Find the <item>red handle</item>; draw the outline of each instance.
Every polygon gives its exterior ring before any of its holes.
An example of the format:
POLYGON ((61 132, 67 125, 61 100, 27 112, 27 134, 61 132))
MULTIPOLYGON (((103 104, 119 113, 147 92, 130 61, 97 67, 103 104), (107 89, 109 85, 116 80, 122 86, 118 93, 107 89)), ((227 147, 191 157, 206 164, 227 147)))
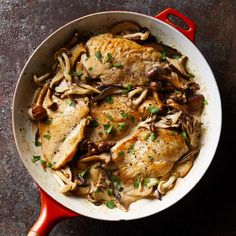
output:
POLYGON ((176 10, 171 8, 167 8, 167 9, 155 16, 154 17, 172 26, 182 33, 183 34, 190 40, 193 42, 194 41, 196 26, 194 22, 176 10), (172 23, 168 18, 171 15, 175 16, 177 17, 184 21, 185 23, 188 27, 188 29, 186 30, 172 23))
POLYGON ((39 217, 35 224, 33 226, 28 234, 28 236, 44 236, 48 235, 54 226, 60 221, 67 218, 78 216, 78 214, 66 208, 59 203, 57 202, 41 189, 40 188, 41 205, 41 209, 39 217))

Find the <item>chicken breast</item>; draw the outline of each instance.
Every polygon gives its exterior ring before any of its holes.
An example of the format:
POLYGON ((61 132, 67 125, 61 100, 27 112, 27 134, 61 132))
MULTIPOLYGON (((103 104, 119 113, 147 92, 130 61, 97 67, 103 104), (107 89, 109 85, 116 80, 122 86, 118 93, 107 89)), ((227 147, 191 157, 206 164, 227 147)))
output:
POLYGON ((120 84, 126 86, 131 83, 133 86, 146 84, 148 80, 147 73, 152 67, 156 66, 160 67, 164 67, 166 63, 160 62, 160 58, 161 54, 153 48, 151 47, 142 46, 130 40, 121 38, 113 38, 113 35, 108 33, 92 37, 87 41, 86 46, 88 50, 89 57, 85 54, 82 55, 81 60, 84 66, 92 78, 100 78, 104 84, 120 84))
MULTIPOLYGON (((84 138, 84 133, 87 122, 87 117, 89 113, 89 109, 81 97, 75 100, 54 98, 54 101, 56 101, 59 107, 57 111, 47 110, 48 114, 48 118, 47 122, 39 122, 39 131, 41 139, 41 146, 43 154, 45 159, 52 164, 54 169, 57 169, 65 164, 72 159, 77 150, 77 146, 80 141, 84 138)), ((46 98, 43 104, 45 108, 51 102, 46 98)))
POLYGON ((189 151, 188 147, 185 142, 184 138, 176 132, 171 131, 167 129, 158 129, 156 133, 152 133, 148 130, 144 129, 139 129, 129 138, 113 147, 112 152, 112 158, 115 164, 119 167, 120 177, 123 183, 133 183, 133 179, 138 175, 144 178, 147 177, 152 177, 156 178, 164 176, 169 173, 173 166, 176 161, 189 151))
POLYGON ((131 107, 126 105, 128 99, 126 95, 113 95, 108 97, 100 103, 92 105, 90 110, 92 118, 93 119, 91 123, 90 128, 86 134, 86 139, 96 144, 102 141, 115 141, 120 139, 124 137, 130 130, 139 120, 139 115, 137 110, 135 110, 131 107))

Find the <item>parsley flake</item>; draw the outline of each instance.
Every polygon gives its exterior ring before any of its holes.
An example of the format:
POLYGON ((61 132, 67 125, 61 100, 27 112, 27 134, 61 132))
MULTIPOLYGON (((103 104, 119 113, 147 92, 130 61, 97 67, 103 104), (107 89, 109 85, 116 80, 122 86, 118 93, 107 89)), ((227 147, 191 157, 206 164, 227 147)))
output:
POLYGON ((48 140, 50 140, 51 136, 49 134, 45 134, 43 137, 48 140))
POLYGON ((107 193, 108 191, 108 195, 112 195, 113 194, 113 190, 112 189, 108 189, 107 193))
POLYGON ((139 174, 135 179, 133 183, 133 185, 135 189, 139 189, 141 186, 141 182, 139 174))
POLYGON ((41 156, 35 155, 33 155, 32 158, 32 162, 35 163, 41 159, 41 156))
POLYGON ((117 130, 119 131, 123 131, 124 129, 127 125, 127 123, 125 122, 120 122, 122 123, 118 123, 118 127, 117 130))
POLYGON ((112 57, 111 53, 108 52, 107 55, 106 62, 110 63, 112 61, 112 57))
POLYGON ((114 68, 115 67, 116 68, 120 68, 124 66, 120 63, 115 63, 114 65, 113 63, 111 67, 114 68))
POLYGON ((119 179, 118 176, 113 175, 111 178, 111 180, 115 189, 118 191, 122 190, 121 189, 121 184, 119 179))
POLYGON ((127 87, 124 87, 123 92, 124 93, 130 93, 128 92, 132 91, 132 85, 130 84, 129 83, 127 87))
POLYGON ((98 122, 95 120, 93 120, 91 121, 89 126, 93 128, 95 128, 99 126, 98 122))
POLYGON ((102 125, 104 126, 105 133, 107 134, 111 134, 113 130, 113 126, 110 124, 106 124, 102 125))
POLYGON ((114 102, 112 97, 111 96, 107 96, 105 100, 106 102, 107 103, 112 104, 114 102))
POLYGON ((157 139, 157 135, 156 134, 152 132, 150 136, 151 141, 155 141, 157 139))
POLYGON ((185 131, 183 131, 182 130, 181 135, 184 139, 187 139, 187 135, 185 131))
POLYGON ((148 109, 149 113, 154 114, 158 113, 159 109, 157 107, 153 106, 149 106, 148 109))
POLYGON ((119 114, 124 118, 128 118, 128 114, 123 111, 119 114))
POLYGON ((115 205, 113 201, 111 200, 106 202, 106 207, 110 209, 116 208, 115 207, 115 205))
POLYGON ((96 58, 101 62, 102 62, 102 57, 103 59, 101 52, 102 51, 99 51, 95 53, 96 58))
POLYGON ((83 179, 88 175, 88 171, 86 170, 83 171, 78 174, 78 177, 81 179, 83 179))

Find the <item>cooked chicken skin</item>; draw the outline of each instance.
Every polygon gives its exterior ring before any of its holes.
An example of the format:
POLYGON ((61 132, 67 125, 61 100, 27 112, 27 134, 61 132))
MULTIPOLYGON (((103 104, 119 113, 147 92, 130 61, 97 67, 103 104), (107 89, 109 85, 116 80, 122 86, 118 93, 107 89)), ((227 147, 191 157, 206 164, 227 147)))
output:
POLYGON ((139 120, 139 115, 137 110, 135 110, 131 107, 126 105, 128 99, 126 95, 113 95, 109 97, 110 102, 105 100, 100 103, 91 105, 91 113, 92 119, 97 122, 97 127, 92 127, 87 133, 86 131, 87 136, 86 138, 90 141, 96 143, 96 144, 102 141, 115 141, 120 139, 124 137, 130 130, 134 125, 136 125, 139 120), (107 133, 103 125, 107 125, 112 127, 111 132, 107 133))
POLYGON ((124 86, 131 84, 134 86, 139 85, 143 85, 147 83, 147 73, 152 67, 156 66, 161 67, 165 66, 165 63, 160 63, 160 53, 153 48, 149 47, 142 46, 138 44, 133 41, 122 38, 113 38, 112 34, 100 34, 102 35, 95 36, 89 39, 86 44, 88 50, 89 56, 83 54, 81 58, 82 63, 89 73, 92 78, 100 78, 104 84, 120 84, 124 86))
MULTIPOLYGON (((80 141, 84 138, 84 133, 86 126, 87 121, 87 117, 89 113, 89 109, 82 99, 77 99, 76 102, 69 99, 55 99, 59 107, 57 111, 53 111, 47 110, 49 116, 48 121, 51 121, 51 123, 39 122, 39 131, 41 139, 41 146, 43 154, 45 159, 52 164, 54 169, 59 168, 72 159, 77 150, 77 146, 80 141)), ((44 102, 44 108, 51 102, 46 98, 44 102)))
POLYGON ((120 177, 123 183, 128 183, 132 184, 134 179, 137 175, 141 175, 142 178, 148 177, 152 177, 156 178, 165 176, 172 168, 175 162, 185 154, 189 150, 183 138, 180 134, 174 132, 166 129, 159 129, 155 134, 145 129, 140 129, 135 132, 133 136, 127 140, 113 147, 112 152, 112 158, 114 162, 118 167, 120 172, 120 177))

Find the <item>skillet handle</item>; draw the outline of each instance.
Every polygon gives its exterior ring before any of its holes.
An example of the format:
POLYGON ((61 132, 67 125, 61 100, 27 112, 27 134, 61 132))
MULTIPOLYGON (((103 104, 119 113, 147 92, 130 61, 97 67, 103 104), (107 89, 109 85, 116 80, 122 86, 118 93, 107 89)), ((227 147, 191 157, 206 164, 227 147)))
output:
POLYGON ((178 11, 172 8, 167 8, 167 9, 155 16, 154 17, 162 21, 163 21, 168 24, 175 28, 187 37, 190 41, 194 42, 196 27, 195 23, 191 20, 182 14, 178 11), (181 27, 176 25, 170 21, 168 17, 171 15, 175 16, 181 19, 188 27, 188 29, 186 30, 182 28, 181 27))
POLYGON ((67 218, 78 216, 78 214, 66 208, 59 203, 57 202, 41 189, 40 188, 41 208, 40 214, 38 218, 38 219, 31 229, 27 236, 47 236, 55 225, 60 221, 67 218))

